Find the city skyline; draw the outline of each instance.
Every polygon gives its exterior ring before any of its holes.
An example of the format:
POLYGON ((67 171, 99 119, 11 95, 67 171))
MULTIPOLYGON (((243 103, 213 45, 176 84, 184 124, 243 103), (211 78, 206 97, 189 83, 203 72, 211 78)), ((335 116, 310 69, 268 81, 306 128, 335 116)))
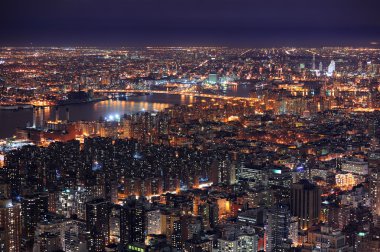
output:
POLYGON ((378 16, 380 2, 371 0, 263 0, 20 0, 0 1, 0 173, 0 252, 380 252, 380 20, 378 16))
POLYGON ((185 252, 273 252, 378 251, 380 247, 380 89, 379 78, 380 74, 379 49, 349 47, 248 49, 221 47, 147 47, 143 48, 51 47, 0 47, 0 138, 0 243, 6 252, 33 251, 49 252, 162 251, 185 252))

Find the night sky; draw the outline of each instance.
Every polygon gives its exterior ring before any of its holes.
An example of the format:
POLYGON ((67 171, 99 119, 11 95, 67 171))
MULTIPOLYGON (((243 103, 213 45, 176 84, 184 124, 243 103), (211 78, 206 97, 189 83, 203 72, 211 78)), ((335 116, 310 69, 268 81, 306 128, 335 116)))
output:
POLYGON ((370 46, 370 42, 380 42, 380 1, 375 0, 246 0, 0 0, 0 45, 7 46, 78 46, 82 45, 97 46, 135 46, 158 45, 219 45, 248 47, 291 46, 370 46))

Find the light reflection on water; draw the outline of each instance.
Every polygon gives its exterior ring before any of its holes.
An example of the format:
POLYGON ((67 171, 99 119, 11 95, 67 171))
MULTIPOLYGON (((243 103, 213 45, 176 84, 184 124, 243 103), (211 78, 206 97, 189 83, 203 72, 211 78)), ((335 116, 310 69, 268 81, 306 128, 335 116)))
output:
POLYGON ((105 115, 112 113, 123 114, 129 114, 138 112, 149 111, 160 111, 171 106, 171 104, 167 103, 159 103, 143 102, 112 100, 106 100, 108 101, 104 101, 96 103, 93 107, 95 112, 104 114, 105 115))
MULTIPOLYGON (((175 104, 188 104, 196 102, 201 99, 199 98, 181 95, 157 94, 153 94, 149 95, 132 97, 127 97, 126 100, 110 100, 93 103, 66 105, 59 108, 59 119, 66 119, 66 115, 65 111, 68 107, 70 111, 70 120, 74 121, 81 120, 92 121, 113 114, 117 114, 121 115, 126 114, 131 114, 146 111, 160 111, 175 104)), ((26 126, 27 123, 32 124, 32 109, 25 109, 27 110, 10 111, 0 110, 0 138, 10 137, 14 134, 17 127, 21 128, 26 126)), ((235 96, 248 96, 250 87, 244 86, 239 86, 239 87, 227 90, 226 95, 235 96)), ((53 120, 55 117, 55 109, 48 107, 44 109, 44 118, 53 120)))
MULTIPOLYGON (((126 114, 130 114, 147 111, 161 111, 175 104, 189 104, 196 101, 196 98, 186 96, 159 94, 154 94, 145 96, 129 97, 125 100, 108 100, 95 103, 75 104, 59 107, 59 119, 66 120, 66 108, 69 108, 70 120, 75 121, 81 120, 90 121, 97 120, 112 114, 117 114, 121 115, 126 114)), ((32 109, 26 109, 24 110, 12 111, 0 110, 0 119, 3 123, 0 123, 0 138, 10 137, 14 134, 17 127, 25 127, 27 124, 32 125, 32 109)), ((43 109, 44 114, 44 118, 48 120, 54 120, 56 108, 51 107, 47 107, 43 109)))

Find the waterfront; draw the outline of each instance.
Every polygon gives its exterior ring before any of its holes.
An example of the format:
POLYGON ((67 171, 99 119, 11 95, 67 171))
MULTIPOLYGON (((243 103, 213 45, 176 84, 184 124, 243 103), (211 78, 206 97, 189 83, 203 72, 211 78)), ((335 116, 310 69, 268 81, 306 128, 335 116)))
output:
MULTIPOLYGON (((59 115, 61 119, 65 119, 65 108, 69 108, 70 114, 70 120, 74 121, 83 120, 88 121, 93 120, 97 120, 108 115, 115 114, 131 114, 146 111, 159 111, 176 104, 189 104, 201 100, 198 98, 187 96, 163 94, 150 94, 152 95, 143 96, 129 97, 125 100, 108 100, 95 103, 77 104, 62 106, 59 109, 59 115)), ((10 137, 15 133, 15 128, 22 128, 32 123, 32 109, 23 109, 14 111, 0 110, 0 117, 1 121, 0 126, 0 139, 10 137)), ((249 86, 240 86, 242 87, 227 90, 225 95, 248 96, 249 92, 249 86)), ((44 109, 45 113, 45 118, 53 119, 55 115, 55 109, 52 107, 47 107, 44 109)))
MULTIPOLYGON (((97 120, 105 116, 112 114, 129 114, 147 111, 160 111, 175 104, 188 104, 194 101, 194 98, 176 95, 155 94, 147 96, 130 97, 125 100, 108 100, 95 103, 75 104, 59 107, 59 114, 60 118, 65 119, 65 108, 69 108, 70 114, 70 120, 75 121, 83 120, 87 121, 92 120, 97 120)), ((18 127, 24 127, 32 122, 32 109, 25 109, 23 110, 12 111, 2 110, 0 112, 0 117, 2 121, 0 125, 0 138, 10 137, 15 133, 14 129, 18 127)), ((53 119, 55 115, 55 107, 46 107, 44 110, 44 117, 47 118, 53 119)))

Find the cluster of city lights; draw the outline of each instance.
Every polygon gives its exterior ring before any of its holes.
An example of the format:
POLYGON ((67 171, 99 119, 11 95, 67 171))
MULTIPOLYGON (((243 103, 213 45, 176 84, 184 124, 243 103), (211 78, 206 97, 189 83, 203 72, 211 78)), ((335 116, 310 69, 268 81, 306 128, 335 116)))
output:
POLYGON ((104 119, 109 122, 118 121, 116 122, 120 121, 120 117, 121 118, 119 114, 111 114, 113 115, 109 115, 104 119))

